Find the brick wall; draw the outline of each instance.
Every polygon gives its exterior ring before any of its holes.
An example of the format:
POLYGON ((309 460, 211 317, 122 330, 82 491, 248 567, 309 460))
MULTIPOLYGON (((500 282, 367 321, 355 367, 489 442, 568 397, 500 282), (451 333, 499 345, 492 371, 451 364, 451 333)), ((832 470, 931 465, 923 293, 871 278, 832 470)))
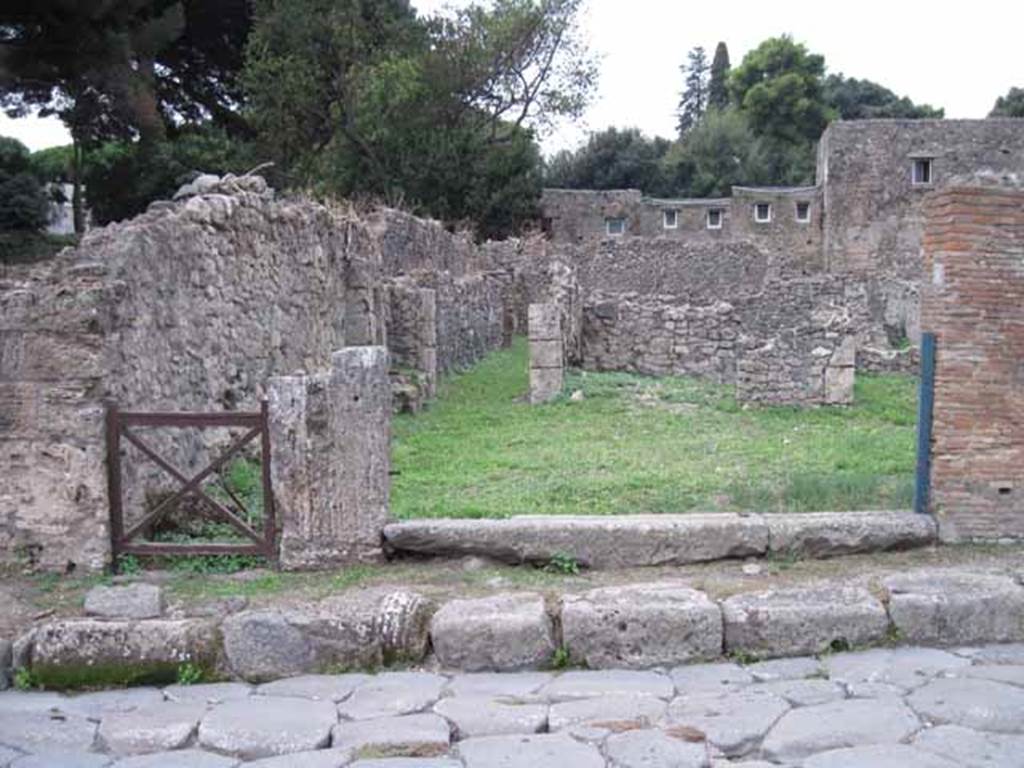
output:
POLYGON ((929 199, 925 207, 924 261, 925 273, 922 288, 922 327, 937 336, 931 503, 944 539, 1024 537, 1024 189, 1007 186, 984 186, 973 184, 952 186, 929 199))

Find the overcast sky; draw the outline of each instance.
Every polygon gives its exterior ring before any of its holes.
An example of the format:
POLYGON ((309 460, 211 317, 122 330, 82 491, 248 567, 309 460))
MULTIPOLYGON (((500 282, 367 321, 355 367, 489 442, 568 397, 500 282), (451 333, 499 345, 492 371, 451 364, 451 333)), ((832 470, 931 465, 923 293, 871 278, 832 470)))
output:
MULTIPOLYGON (((599 90, 583 121, 562 127, 543 140, 546 152, 578 145, 590 131, 616 126, 637 126, 649 134, 670 137, 674 134, 674 111, 683 79, 679 69, 689 48, 703 44, 710 57, 718 40, 727 42, 734 66, 745 52, 767 37, 788 33, 825 57, 829 71, 874 80, 911 99, 945 108, 947 118, 982 118, 1011 86, 1024 87, 1024 49, 1020 40, 1024 22, 1024 4, 1018 0, 977 0, 967 5, 938 2, 901 2, 897 0, 856 0, 846 3, 799 0, 734 0, 730 3, 677 0, 584 0, 583 31, 601 62, 599 90)), ((31 119, 12 121, 0 114, 0 135, 16 136, 33 150, 69 141, 59 121, 31 119)), ((446 6, 466 4, 459 0, 411 0, 425 14, 446 6)))

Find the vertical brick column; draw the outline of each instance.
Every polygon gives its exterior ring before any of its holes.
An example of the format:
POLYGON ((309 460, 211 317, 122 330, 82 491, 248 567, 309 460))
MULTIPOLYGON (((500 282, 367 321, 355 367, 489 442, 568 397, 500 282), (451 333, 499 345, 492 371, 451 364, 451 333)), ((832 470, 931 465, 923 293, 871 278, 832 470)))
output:
POLYGON ((389 440, 391 396, 385 347, 347 347, 333 354, 329 373, 272 378, 269 382, 272 481, 277 512, 281 523, 280 562, 285 569, 317 569, 381 558, 381 531, 389 512, 389 440))
POLYGON ((935 332, 937 345, 932 463, 931 507, 938 519, 943 540, 1024 537, 1024 188, 971 185, 952 187, 934 195, 925 205, 924 274, 922 289, 922 330, 935 332))
POLYGON ((529 399, 531 404, 538 404, 550 401, 561 393, 564 380, 564 345, 561 310, 557 304, 546 303, 544 304, 530 304, 528 310, 528 331, 530 364, 529 377, 529 399))

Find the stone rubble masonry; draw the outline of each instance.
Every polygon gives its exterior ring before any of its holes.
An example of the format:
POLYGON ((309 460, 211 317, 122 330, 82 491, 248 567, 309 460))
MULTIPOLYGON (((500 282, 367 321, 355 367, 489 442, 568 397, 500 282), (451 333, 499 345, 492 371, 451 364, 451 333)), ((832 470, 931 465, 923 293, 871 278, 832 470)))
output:
MULTIPOLYGON (((507 320, 518 240, 478 248, 467 236, 450 234, 439 224, 385 209, 362 215, 350 206, 324 205, 300 198, 278 199, 259 177, 209 179, 185 189, 176 201, 160 201, 136 218, 90 231, 78 246, 42 264, 12 267, 0 281, 0 472, 0 560, 57 570, 101 568, 109 557, 107 488, 103 423, 107 398, 127 410, 206 411, 257 410, 271 377, 313 375, 329 366, 331 353, 349 346, 388 345, 391 333, 395 338, 395 364, 422 373, 428 396, 438 373, 466 367, 505 341, 507 320), (413 297, 408 313, 402 304, 395 295, 413 297)), ((153 445, 187 475, 199 470, 227 438, 223 430, 205 430, 201 435, 182 430, 175 434, 154 434, 153 445)), ((174 487, 152 464, 124 461, 125 505, 129 522, 140 515, 147 497, 174 487)))
POLYGON ((922 289, 922 328, 936 334, 936 362, 930 503, 944 540, 1024 538, 1024 403, 1024 241, 1024 187, 1018 182, 984 178, 957 183, 933 196, 925 205, 924 268, 926 277, 922 289))
POLYGON ((676 297, 590 292, 584 310, 583 361, 587 369, 629 371, 649 375, 695 375, 724 384, 736 384, 737 397, 745 402, 801 404, 845 404, 852 403, 856 340, 869 325, 865 288, 858 282, 825 275, 773 282, 758 293, 700 305, 691 304, 676 297))
POLYGON ((388 356, 386 348, 369 346, 345 348, 333 354, 329 373, 273 378, 269 382, 272 485, 280 529, 280 564, 287 569, 313 569, 381 559, 380 530, 388 517, 391 394, 388 379, 388 356))
POLYGON ((565 354, 561 307, 553 303, 546 304, 530 304, 529 309, 528 330, 529 356, 529 402, 534 405, 548 402, 560 395, 564 384, 565 354))

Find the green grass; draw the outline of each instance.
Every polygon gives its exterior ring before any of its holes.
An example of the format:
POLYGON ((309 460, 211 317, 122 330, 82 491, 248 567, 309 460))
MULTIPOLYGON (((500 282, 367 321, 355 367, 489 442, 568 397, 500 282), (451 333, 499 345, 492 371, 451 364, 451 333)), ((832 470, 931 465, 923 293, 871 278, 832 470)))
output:
POLYGON ((667 513, 710 510, 799 511, 910 507, 912 497, 916 408, 916 379, 895 376, 857 376, 855 406, 842 408, 740 407, 731 388, 687 378, 649 378, 629 374, 574 372, 568 376, 565 393, 582 389, 585 400, 576 402, 565 396, 545 406, 530 406, 523 400, 527 387, 525 340, 517 339, 511 348, 494 353, 470 371, 444 381, 437 401, 423 414, 398 416, 394 421, 392 509, 397 518, 435 517, 498 518, 518 514, 582 514, 667 513))

